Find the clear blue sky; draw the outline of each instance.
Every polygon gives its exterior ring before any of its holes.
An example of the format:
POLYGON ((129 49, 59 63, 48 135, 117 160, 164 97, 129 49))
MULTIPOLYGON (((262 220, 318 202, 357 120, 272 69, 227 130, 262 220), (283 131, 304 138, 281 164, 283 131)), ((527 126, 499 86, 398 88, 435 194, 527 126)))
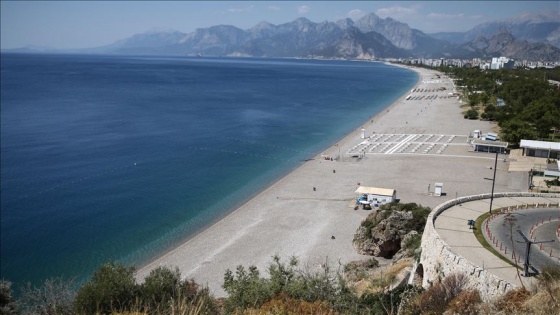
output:
POLYGON ((151 1, 9 1, 1 0, 1 8, 1 48, 5 49, 22 47, 28 45, 65 49, 95 47, 110 44, 117 40, 147 31, 172 29, 187 33, 196 29, 221 24, 228 24, 244 29, 249 28, 262 21, 267 21, 273 24, 282 24, 304 16, 314 22, 333 21, 348 17, 355 19, 366 13, 373 12, 383 18, 388 16, 427 33, 443 31, 466 31, 477 25, 491 20, 511 18, 527 13, 560 11, 560 1, 345 1, 151 1))

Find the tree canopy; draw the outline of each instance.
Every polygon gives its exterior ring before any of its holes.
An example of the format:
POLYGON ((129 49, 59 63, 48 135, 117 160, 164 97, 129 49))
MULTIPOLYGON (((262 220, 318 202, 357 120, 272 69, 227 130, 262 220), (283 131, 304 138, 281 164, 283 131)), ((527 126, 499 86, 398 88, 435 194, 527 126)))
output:
POLYGON ((557 134, 560 129, 560 90, 558 86, 549 83, 548 80, 560 80, 560 67, 553 69, 517 69, 483 70, 475 68, 465 68, 443 67, 439 69, 455 78, 458 86, 462 87, 468 98, 468 104, 472 107, 464 118, 477 119, 474 112, 477 105, 482 110, 481 119, 496 120, 501 130, 502 139, 509 142, 512 147, 517 147, 521 139, 533 140, 558 141, 557 134), (502 99, 505 104, 498 104, 497 99, 502 99))

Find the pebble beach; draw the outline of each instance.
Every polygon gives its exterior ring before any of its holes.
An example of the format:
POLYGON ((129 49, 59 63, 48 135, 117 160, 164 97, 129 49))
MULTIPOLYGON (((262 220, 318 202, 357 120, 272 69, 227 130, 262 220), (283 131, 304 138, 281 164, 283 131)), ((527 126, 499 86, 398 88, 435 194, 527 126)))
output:
MULTIPOLYGON (((336 268, 351 261, 368 258, 357 253, 351 243, 359 223, 372 211, 354 207, 357 185, 396 189, 399 202, 412 202, 432 207, 459 196, 490 192, 492 172, 488 167, 494 164, 494 154, 471 152, 466 141, 468 134, 474 130, 492 131, 494 125, 486 121, 463 119, 460 101, 453 94, 453 81, 432 69, 410 68, 418 73, 419 79, 415 87, 381 113, 365 122, 354 131, 268 188, 224 218, 171 251, 140 268, 136 275, 138 280, 144 279, 151 270, 159 266, 177 267, 184 278, 193 278, 198 284, 207 285, 215 297, 226 296, 221 286, 226 269, 234 269, 239 265, 256 265, 263 274, 272 260, 272 256, 277 255, 286 261, 293 256, 297 257, 301 265, 313 269, 327 263, 336 268), (444 196, 435 196, 433 192, 435 183, 443 183, 444 196), (391 144, 379 142, 390 138, 395 140, 391 144), (359 151, 360 145, 367 149, 359 151)), ((498 162, 495 191, 509 191, 509 180, 505 163, 498 162)))

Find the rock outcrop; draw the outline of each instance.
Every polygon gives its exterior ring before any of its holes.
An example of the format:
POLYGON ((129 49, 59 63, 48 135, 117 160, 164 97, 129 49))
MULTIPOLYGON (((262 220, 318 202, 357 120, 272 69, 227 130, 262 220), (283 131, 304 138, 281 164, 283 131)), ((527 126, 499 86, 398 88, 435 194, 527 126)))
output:
POLYGON ((372 213, 364 220, 357 230, 354 236, 353 243, 356 250, 361 254, 379 257, 400 259, 401 258, 413 256, 415 254, 414 250, 419 246, 420 234, 423 230, 425 219, 430 212, 430 208, 424 208, 415 204, 396 205, 392 204, 383 207, 379 210, 372 213))

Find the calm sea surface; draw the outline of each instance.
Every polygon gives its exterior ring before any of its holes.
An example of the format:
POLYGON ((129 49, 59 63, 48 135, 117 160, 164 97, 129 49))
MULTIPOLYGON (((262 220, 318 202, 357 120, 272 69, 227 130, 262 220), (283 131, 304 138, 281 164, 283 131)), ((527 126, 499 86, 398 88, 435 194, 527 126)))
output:
POLYGON ((417 75, 411 71, 378 63, 304 60, 210 58, 176 58, 57 55, 21 55, 3 54, 1 60, 1 277, 20 284, 30 281, 35 283, 49 277, 74 277, 83 282, 102 262, 117 261, 138 265, 161 254, 225 215, 270 184, 335 142, 389 105, 416 83, 417 75))

